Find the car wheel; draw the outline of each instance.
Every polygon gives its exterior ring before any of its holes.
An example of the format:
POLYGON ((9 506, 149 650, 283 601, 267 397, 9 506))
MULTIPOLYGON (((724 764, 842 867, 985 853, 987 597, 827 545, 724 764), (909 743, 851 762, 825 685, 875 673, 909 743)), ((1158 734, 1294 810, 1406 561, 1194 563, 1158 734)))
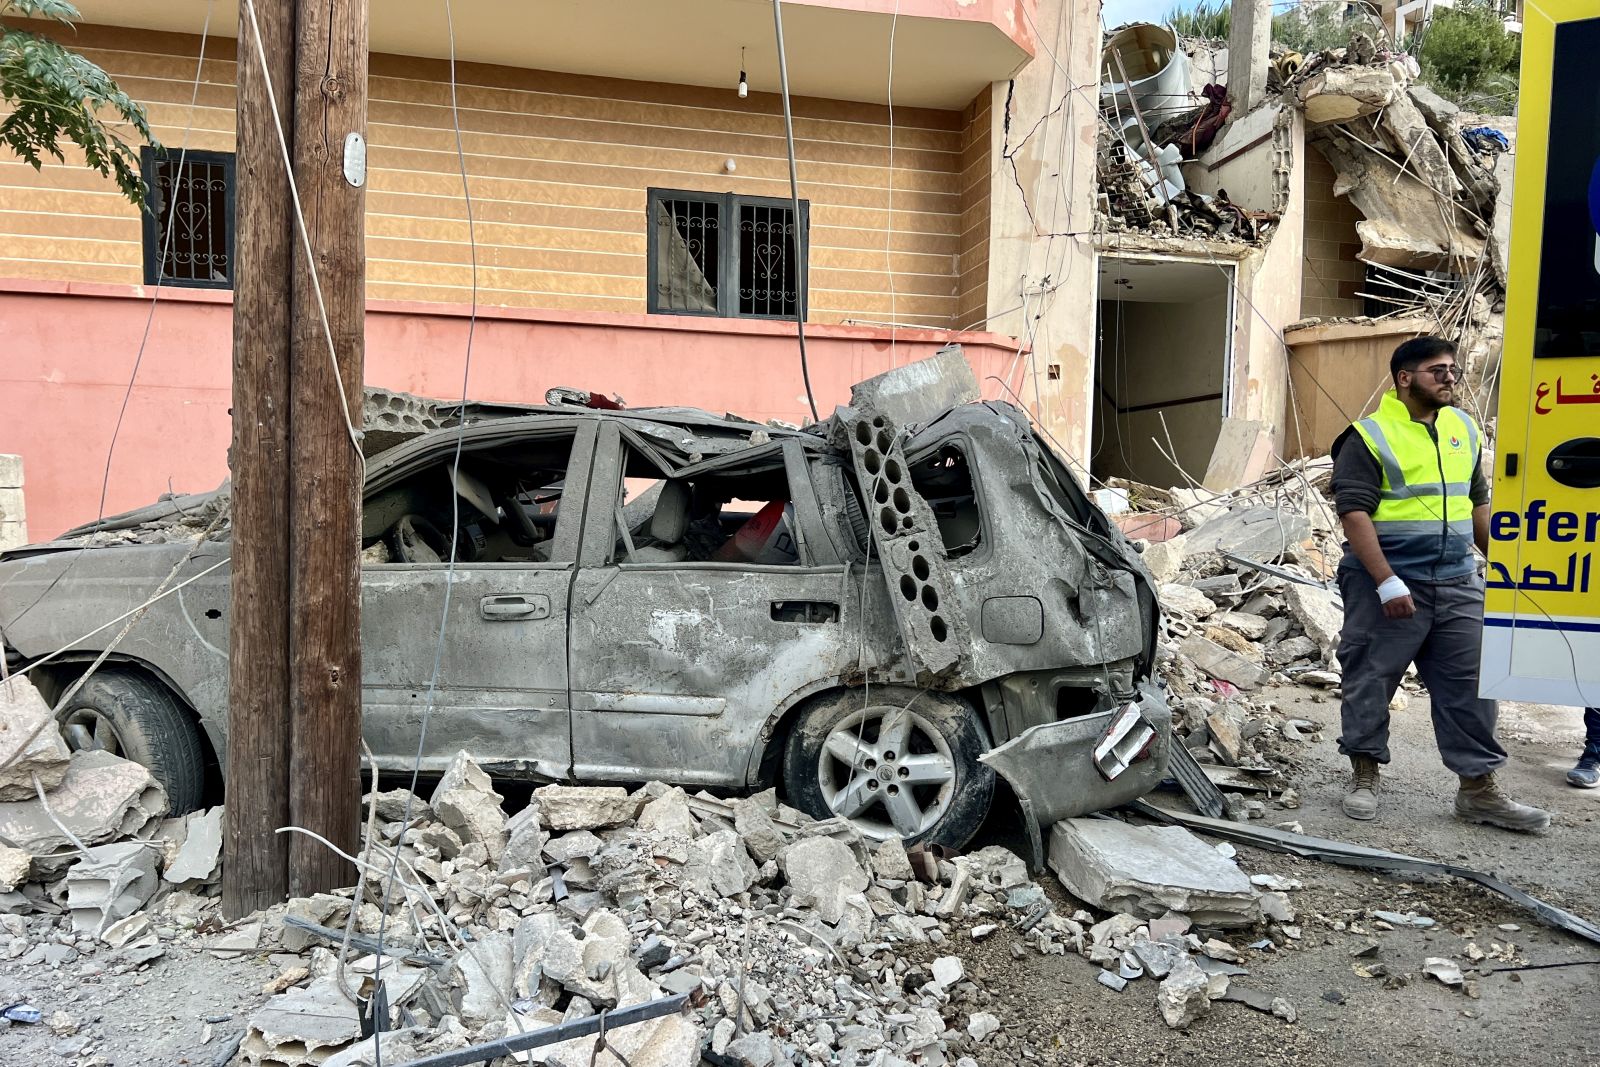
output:
POLYGON ((986 732, 973 707, 953 695, 877 685, 830 694, 811 703, 787 738, 784 766, 785 787, 790 804, 818 818, 844 816, 870 839, 902 838, 907 844, 926 842, 962 848, 976 833, 988 812, 994 789, 994 772, 977 759, 989 747, 986 732))
POLYGON ((197 727, 167 687, 136 671, 102 670, 92 675, 57 716, 63 736, 71 750, 102 750, 145 766, 167 794, 170 815, 180 815, 195 810, 203 803, 205 779, 204 756, 197 727))

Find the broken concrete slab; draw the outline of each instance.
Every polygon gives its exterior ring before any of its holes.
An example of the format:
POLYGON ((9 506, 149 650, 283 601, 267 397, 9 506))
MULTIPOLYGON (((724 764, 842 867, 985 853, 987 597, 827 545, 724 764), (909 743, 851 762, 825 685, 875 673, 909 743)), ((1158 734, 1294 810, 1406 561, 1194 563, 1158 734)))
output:
POLYGON ((1271 674, 1267 669, 1205 637, 1192 635, 1183 641, 1180 647, 1181 652, 1192 660, 1197 667, 1211 677, 1225 681, 1245 690, 1254 690, 1270 680, 1271 674))
POLYGON ((1209 621, 1211 624, 1224 627, 1252 641, 1259 641, 1264 637, 1267 629, 1267 620, 1260 616, 1241 612, 1225 611, 1212 616, 1209 621))
POLYGON ((1384 110, 1377 130, 1393 153, 1410 172, 1419 175, 1422 182, 1453 202, 1460 190, 1460 185, 1443 148, 1428 120, 1408 93, 1400 93, 1384 110))
POLYGON ((1367 115, 1374 114, 1391 104, 1399 96, 1400 88, 1393 73, 1386 67, 1352 66, 1327 66, 1302 81, 1296 91, 1308 127, 1345 122, 1367 115))
POLYGON ((1169 583, 1158 587, 1158 601, 1165 612, 1181 612, 1197 619, 1207 618, 1216 612, 1218 606, 1203 593, 1187 584, 1179 583, 1169 583))
POLYGON ((157 851, 142 841, 102 845, 89 849, 89 854, 68 870, 66 881, 67 903, 75 930, 97 935, 113 922, 131 915, 147 902, 158 887, 157 851))
POLYGON ((914 879, 915 875, 903 843, 899 837, 891 837, 879 843, 872 856, 871 864, 874 875, 881 880, 896 880, 908 882, 914 879))
POLYGON ((1223 417, 1218 437, 1201 484, 1213 492, 1226 492, 1254 482, 1265 474, 1274 459, 1272 435, 1266 422, 1228 417, 1223 417))
POLYGON ((866 891, 869 879, 849 847, 837 839, 826 837, 811 837, 787 846, 780 855, 779 862, 785 877, 797 896, 813 903, 824 922, 838 923, 843 915, 849 896, 866 891))
POLYGON ((341 991, 334 976, 317 978, 306 987, 292 989, 271 998, 250 1020, 240 1048, 243 1063, 252 1067, 313 1067, 361 1037, 361 1026, 356 1007, 341 991))
POLYGON ((1259 909, 1251 883, 1237 865, 1181 827, 1135 826, 1113 820, 1069 819, 1052 826, 1049 847, 1049 866, 1066 888, 1081 899, 1097 907, 1152 920, 1172 911, 1180 912, 1199 925, 1240 926, 1258 921, 1259 909))
MULTIPOLYGON (((84 844, 93 845, 132 835, 166 812, 167 802, 164 792, 144 767, 101 750, 80 750, 71 754, 67 774, 48 795, 49 811, 84 844)), ((36 797, 27 801, 0 803, 0 837, 36 857, 47 857, 73 848, 72 842, 57 826, 36 797)))
POLYGON ((0 802, 26 801, 38 797, 33 778, 47 792, 58 787, 67 774, 71 754, 54 722, 51 708, 27 676, 12 676, 0 681, 0 802))
POLYGON ((1423 969, 1424 973, 1436 979, 1443 984, 1450 987, 1461 987, 1464 982, 1464 975, 1459 965, 1448 959, 1440 957, 1427 957, 1423 969))
POLYGON ((1309 525, 1303 515, 1271 507, 1245 507, 1223 513, 1197 527, 1186 535, 1187 556, 1192 560, 1210 553, 1225 552, 1260 562, 1270 562, 1281 558, 1291 546, 1300 544, 1310 537, 1309 525))
POLYGON ((539 805, 543 825, 554 831, 591 830, 618 826, 635 818, 643 798, 631 796, 626 789, 615 787, 549 785, 535 790, 534 795, 539 805))
POLYGON ((455 968, 462 986, 459 1006, 460 1018, 470 1026, 480 1026, 503 1017, 507 1009, 501 998, 513 985, 513 943, 511 935, 501 932, 491 931, 483 933, 456 957, 455 968))
POLYGON ((164 880, 175 885, 193 881, 209 881, 217 875, 221 858, 222 838, 223 806, 216 806, 202 813, 194 813, 186 819, 186 834, 174 858, 163 873, 164 880))
POLYGON ((880 416, 902 428, 925 423, 952 408, 979 400, 981 395, 977 381, 960 345, 947 345, 931 357, 906 364, 852 386, 850 406, 863 413, 880 416))

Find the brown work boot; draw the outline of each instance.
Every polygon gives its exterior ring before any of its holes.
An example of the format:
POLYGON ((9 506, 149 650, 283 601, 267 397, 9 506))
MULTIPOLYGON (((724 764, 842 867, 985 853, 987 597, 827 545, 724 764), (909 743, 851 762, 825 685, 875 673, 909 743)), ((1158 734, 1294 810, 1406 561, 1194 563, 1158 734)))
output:
POLYGON ((1354 754, 1350 757, 1353 770, 1351 783, 1342 801, 1343 810, 1348 817, 1363 821, 1375 819, 1378 810, 1379 764, 1375 757, 1354 754))
POLYGON ((1477 777, 1460 776, 1460 789, 1454 801, 1455 814, 1465 820, 1516 831, 1529 832, 1543 831, 1549 827, 1552 818, 1548 812, 1535 807, 1518 803, 1509 798, 1490 773, 1477 777))

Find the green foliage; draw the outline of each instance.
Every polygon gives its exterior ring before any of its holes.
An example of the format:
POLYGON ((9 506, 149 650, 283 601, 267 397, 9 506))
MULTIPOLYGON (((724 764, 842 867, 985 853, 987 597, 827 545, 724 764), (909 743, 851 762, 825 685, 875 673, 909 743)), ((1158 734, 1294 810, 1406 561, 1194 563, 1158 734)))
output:
MULTIPOLYGON (((90 168, 113 178, 123 195, 137 206, 142 206, 146 192, 140 170, 138 149, 114 129, 119 124, 131 128, 139 143, 156 144, 142 107, 122 91, 101 68, 48 37, 0 24, 0 102, 10 106, 12 112, 0 121, 0 142, 38 170, 46 156, 65 162, 60 143, 64 138, 81 149, 90 168), (102 110, 114 116, 110 127, 101 118, 102 110)), ((0 19, 6 16, 50 19, 70 28, 80 12, 65 0, 0 0, 0 19)))
POLYGON ((1231 5, 1229 0, 1193 0, 1191 7, 1175 7, 1168 12, 1166 20, 1180 37, 1190 37, 1214 40, 1228 38, 1231 24, 1231 5))
POLYGON ((1520 64, 1520 35, 1505 32, 1497 13, 1484 4, 1463 2, 1453 9, 1439 11, 1423 33, 1419 58, 1424 83, 1460 103, 1480 106, 1486 102, 1491 105, 1487 110, 1506 110, 1514 100, 1520 64))
MULTIPOLYGON (((1272 19, 1272 40, 1291 50, 1307 54, 1348 44, 1350 27, 1346 24, 1341 4, 1320 3, 1307 10, 1291 9, 1272 19)), ((1227 0, 1191 0, 1188 6, 1174 7, 1167 13, 1166 20, 1181 37, 1194 37, 1213 40, 1227 40, 1231 26, 1231 3, 1227 0)))

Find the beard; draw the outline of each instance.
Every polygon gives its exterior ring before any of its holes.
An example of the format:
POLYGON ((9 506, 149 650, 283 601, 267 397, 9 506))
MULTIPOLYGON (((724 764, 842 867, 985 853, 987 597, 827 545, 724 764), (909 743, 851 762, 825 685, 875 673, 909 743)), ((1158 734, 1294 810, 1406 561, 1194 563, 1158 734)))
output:
POLYGON ((1449 405, 1449 399, 1440 399, 1435 392, 1428 389, 1418 380, 1413 380, 1408 387, 1408 395, 1419 404, 1431 410, 1438 410, 1449 405))

